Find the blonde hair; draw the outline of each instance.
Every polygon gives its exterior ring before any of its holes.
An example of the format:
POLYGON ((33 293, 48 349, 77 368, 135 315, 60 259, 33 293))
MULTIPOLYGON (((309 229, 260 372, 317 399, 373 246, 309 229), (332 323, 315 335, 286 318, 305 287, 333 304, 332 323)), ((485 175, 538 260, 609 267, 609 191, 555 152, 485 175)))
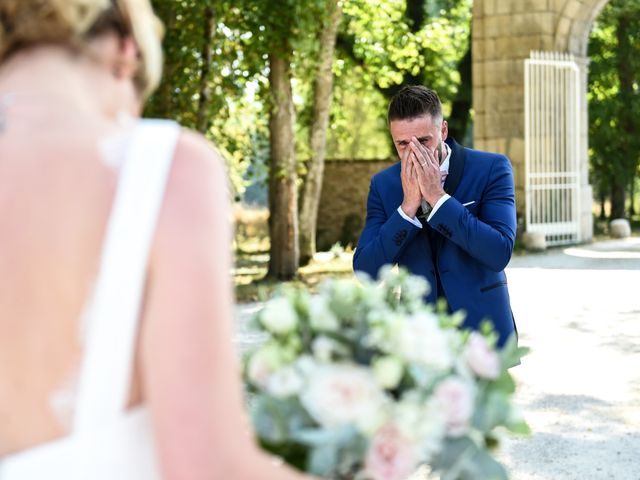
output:
POLYGON ((9 56, 23 48, 34 45, 50 43, 62 44, 80 48, 92 37, 112 31, 122 36, 131 35, 136 42, 140 53, 140 65, 134 79, 136 86, 144 99, 153 92, 160 82, 163 62, 161 40, 163 30, 160 22, 153 12, 149 0, 0 0, 0 63, 4 62, 9 56))

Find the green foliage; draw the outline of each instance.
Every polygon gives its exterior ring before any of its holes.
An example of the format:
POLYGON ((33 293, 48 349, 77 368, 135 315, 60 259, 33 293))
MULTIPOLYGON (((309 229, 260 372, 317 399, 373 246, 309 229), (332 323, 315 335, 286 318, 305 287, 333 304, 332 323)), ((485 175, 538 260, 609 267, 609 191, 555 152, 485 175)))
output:
POLYGON ((412 15, 406 8, 408 2, 400 0, 388 0, 374 3, 363 0, 353 0, 345 4, 345 14, 349 19, 346 31, 353 40, 353 54, 365 67, 370 81, 388 94, 396 91, 392 86, 404 84, 408 79, 413 83, 420 81, 438 91, 444 101, 448 103, 455 93, 459 80, 457 65, 465 51, 470 32, 471 4, 470 0, 448 1, 422 1, 425 11, 412 15))
POLYGON ((261 98, 254 94, 256 87, 254 77, 258 69, 251 49, 238 48, 250 41, 251 34, 243 29, 239 9, 234 7, 232 1, 220 2, 209 0, 153 0, 154 9, 165 25, 166 32, 163 44, 165 55, 164 81, 146 105, 145 116, 174 119, 189 128, 198 129, 198 112, 204 87, 210 92, 205 108, 205 114, 208 118, 208 126, 203 133, 218 146, 226 160, 235 193, 241 194, 245 186, 243 178, 253 158, 259 164, 264 158, 264 140, 267 136, 266 125, 261 98), (207 35, 207 11, 213 16, 216 28, 211 36, 207 35), (207 48, 211 51, 211 63, 208 67, 209 74, 204 79, 207 48))
POLYGON ((507 480, 508 476, 503 466, 468 437, 447 440, 447 445, 443 450, 443 454, 439 455, 434 463, 434 469, 446 472, 441 475, 441 480, 472 480, 476 479, 493 480, 507 480))
POLYGON ((588 95, 590 118, 590 150, 591 180, 599 194, 611 193, 613 179, 623 179, 622 186, 633 180, 640 165, 640 142, 637 132, 640 128, 640 41, 640 0, 612 0, 604 9, 594 26, 589 45, 589 54, 591 58, 588 95))
POLYGON ((364 68, 348 60, 338 58, 334 65, 335 82, 334 87, 334 99, 331 112, 331 120, 328 133, 327 144, 327 158, 343 159, 379 159, 388 158, 392 153, 390 147, 389 136, 385 117, 388 101, 382 92, 371 84, 370 75, 366 73, 364 68))
MULTIPOLYGON (((284 0, 276 2, 265 0, 152 0, 156 11, 165 24, 165 73, 162 85, 146 106, 145 116, 175 119, 187 127, 197 128, 202 95, 207 90, 208 96, 204 106, 208 121, 203 133, 216 144, 226 158, 236 195, 241 196, 249 182, 265 182, 269 166, 269 147, 268 117, 270 102, 268 79, 268 54, 275 52, 291 52, 294 98, 298 119, 296 126, 297 156, 301 161, 310 157, 308 142, 314 79, 318 47, 318 33, 326 16, 325 0, 284 0), (215 28, 211 36, 207 35, 207 12, 213 16, 215 28), (207 49, 212 61, 207 65, 207 49)), ((401 84, 422 82, 436 89, 444 102, 445 110, 449 109, 459 83, 457 65, 467 47, 470 31, 471 0, 384 0, 380 2, 347 0, 342 3, 345 14, 334 64, 335 84, 328 136, 327 158, 385 158, 391 154, 385 117, 389 97, 401 84)))
POLYGON ((386 120, 386 109, 391 96, 406 84, 424 84, 437 91, 443 102, 446 117, 451 113, 451 107, 460 83, 459 64, 467 48, 470 36, 471 0, 385 0, 378 2, 351 0, 344 4, 345 19, 343 31, 338 40, 339 55, 334 66, 336 76, 334 108, 332 112, 331 134, 329 138, 329 156, 337 158, 383 158, 395 153, 389 141, 386 120))

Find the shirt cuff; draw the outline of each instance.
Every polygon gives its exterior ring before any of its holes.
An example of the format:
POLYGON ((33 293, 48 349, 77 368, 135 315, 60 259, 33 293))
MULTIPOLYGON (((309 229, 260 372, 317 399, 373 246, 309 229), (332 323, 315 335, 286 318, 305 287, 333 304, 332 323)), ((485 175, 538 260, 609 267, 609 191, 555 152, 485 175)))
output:
POLYGON ((401 216, 401 217, 410 222, 416 226, 422 229, 422 225, 419 220, 415 217, 412 219, 407 216, 402 209, 400 205, 398 208, 398 212, 401 216))
POLYGON ((445 193, 437 202, 433 207, 426 221, 430 221, 433 216, 436 212, 444 203, 446 201, 450 198, 451 198, 450 195, 449 195, 445 193))

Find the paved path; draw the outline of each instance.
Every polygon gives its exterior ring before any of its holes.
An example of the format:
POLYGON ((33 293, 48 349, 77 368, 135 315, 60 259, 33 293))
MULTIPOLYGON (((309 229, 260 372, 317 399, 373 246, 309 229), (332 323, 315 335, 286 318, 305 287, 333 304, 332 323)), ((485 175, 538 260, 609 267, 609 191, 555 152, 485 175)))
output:
MULTIPOLYGON (((625 240, 601 242, 586 246, 553 250, 540 254, 514 257, 507 270, 513 309, 519 327, 521 344, 531 347, 532 352, 514 372, 519 384, 518 401, 534 433, 526 439, 508 439, 501 453, 501 460, 509 467, 511 480, 640 480, 640 237, 625 240)), ((255 309, 255 305, 238 306, 242 318, 255 309)), ((245 332, 239 335, 241 345, 253 341, 245 332)))
POLYGON ((521 343, 530 347, 533 351, 514 372, 519 384, 519 401, 534 433, 527 439, 508 442, 502 457, 510 468, 512 480, 640 480, 640 238, 610 241, 566 249, 556 249, 543 254, 514 257, 507 270, 514 313, 521 335, 521 343))

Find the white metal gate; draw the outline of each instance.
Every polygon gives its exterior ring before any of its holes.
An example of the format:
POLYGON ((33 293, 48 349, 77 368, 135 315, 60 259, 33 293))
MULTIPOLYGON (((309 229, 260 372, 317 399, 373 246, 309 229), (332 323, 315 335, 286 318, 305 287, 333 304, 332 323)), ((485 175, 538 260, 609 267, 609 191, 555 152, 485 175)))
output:
POLYGON ((526 229, 530 232, 544 233, 548 245, 558 245, 576 243, 581 239, 580 224, 580 99, 580 70, 572 55, 553 52, 532 52, 530 58, 525 61, 525 155, 526 229))

